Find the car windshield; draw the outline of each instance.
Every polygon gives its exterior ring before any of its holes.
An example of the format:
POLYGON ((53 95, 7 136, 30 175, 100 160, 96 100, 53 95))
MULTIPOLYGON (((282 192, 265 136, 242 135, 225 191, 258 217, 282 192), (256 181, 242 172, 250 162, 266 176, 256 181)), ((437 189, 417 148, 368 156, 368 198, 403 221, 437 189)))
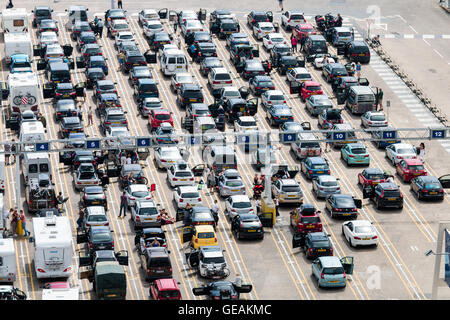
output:
POLYGON ((403 148, 401 149, 397 149, 397 153, 400 154, 415 154, 414 150, 409 148, 403 148))
POLYGON ((320 218, 318 217, 302 217, 301 220, 302 223, 307 224, 313 224, 318 223, 320 222, 320 218))
POLYGON ((374 115, 370 117, 370 120, 375 121, 385 121, 386 119, 384 115, 374 115))
POLYGON ((283 186, 282 189, 283 192, 300 192, 301 190, 299 186, 283 186))
POLYGON ((422 165, 410 165, 408 166, 409 170, 424 170, 424 166, 422 165))
POLYGON ((225 260, 223 256, 221 257, 215 257, 203 258, 203 263, 208 264, 220 264, 225 263, 225 260))
POLYGON ((87 220, 91 222, 100 222, 107 221, 106 216, 102 215, 90 215, 87 220))
POLYGON ((322 272, 325 274, 330 275, 337 275, 342 274, 344 273, 344 269, 341 267, 331 267, 333 268, 327 267, 329 268, 324 268, 322 272))
POLYGON ((175 158, 179 156, 179 153, 175 151, 169 150, 167 151, 163 151, 162 153, 162 157, 169 158, 175 158))
POLYGON ((158 212, 156 208, 157 207, 144 207, 139 210, 139 215, 154 215, 158 214, 158 212))
POLYGON ((307 85, 306 90, 311 91, 317 91, 321 90, 321 87, 319 86, 308 86, 307 85))
POLYGON ((111 240, 111 236, 110 232, 101 232, 97 233, 94 233, 92 238, 93 242, 109 242, 111 240))
POLYGON ((366 154, 366 149, 364 148, 352 148, 351 151, 351 153, 356 154, 366 154))
POLYGON ((336 207, 341 208, 354 208, 355 206, 354 200, 351 198, 344 197, 346 198, 341 198, 337 199, 336 203, 336 207))
POLYGON ((215 236, 214 232, 201 232, 197 234, 197 237, 200 239, 206 239, 215 238, 215 236))
POLYGON ((148 194, 148 191, 134 191, 136 192, 132 192, 132 196, 140 198, 148 196, 149 192, 148 194))
POLYGON ((373 227, 369 226, 358 226, 360 227, 355 227, 355 233, 373 233, 374 230, 373 227))
POLYGON ((197 192, 185 192, 187 193, 182 193, 181 196, 183 198, 187 198, 191 199, 200 197, 199 196, 199 193, 197 192))
POLYGON ((325 248, 323 247, 327 248, 330 247, 330 242, 328 240, 324 240, 322 241, 313 241, 312 243, 312 247, 315 248, 325 248))
POLYGON ((242 209, 245 208, 250 208, 252 207, 250 202, 234 202, 233 205, 234 208, 242 209))
POLYGON ((243 182, 239 180, 231 180, 226 182, 226 186, 231 187, 239 187, 243 186, 243 182))
POLYGON ((327 165, 325 164, 312 164, 312 169, 325 170, 327 169, 327 165))

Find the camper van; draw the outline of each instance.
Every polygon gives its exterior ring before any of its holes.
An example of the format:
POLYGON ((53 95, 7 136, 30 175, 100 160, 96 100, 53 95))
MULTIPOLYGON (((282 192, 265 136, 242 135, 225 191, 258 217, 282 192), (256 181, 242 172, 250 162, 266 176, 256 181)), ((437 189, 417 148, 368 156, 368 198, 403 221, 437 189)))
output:
POLYGON ((12 284, 15 281, 17 272, 16 261, 14 242, 13 238, 7 238, 3 239, 0 239, 0 283, 8 283, 12 284))
MULTIPOLYGON (((3 205, 3 194, 5 193, 6 179, 6 169, 5 158, 5 154, 0 154, 0 193, 2 196, 2 200, 0 204, 2 207, 3 205)), ((4 210, 0 211, 3 212, 3 211, 4 210)))
POLYGON ((20 148, 24 151, 34 151, 35 145, 36 142, 45 140, 45 133, 43 125, 40 121, 32 121, 28 122, 22 122, 20 128, 19 142, 29 142, 29 144, 24 145, 20 145, 20 148))
POLYGON ((32 41, 29 33, 4 33, 4 45, 5 60, 7 64, 11 63, 11 57, 16 54, 22 54, 26 55, 30 58, 34 57, 33 56, 33 52, 32 41))
POLYGON ((1 26, 4 34, 11 33, 24 33, 28 32, 29 23, 28 22, 27 12, 25 8, 11 8, 9 9, 4 9, 2 12, 2 22, 1 26))
POLYGON ((24 154, 24 158, 22 162, 22 170, 24 177, 26 185, 30 179, 38 179, 40 174, 44 174, 45 175, 50 176, 51 169, 50 164, 49 154, 47 153, 37 152, 39 153, 28 153, 24 154))
POLYGON ((72 233, 68 217, 58 216, 42 217, 32 219, 34 239, 33 238, 35 252, 34 261, 34 266, 37 278, 51 278, 70 277, 72 273, 72 233))
POLYGON ((172 75, 176 73, 187 72, 188 68, 188 64, 187 59, 183 51, 176 49, 165 50, 160 59, 160 66, 161 72, 165 75, 172 75))
POLYGON ((9 74, 8 78, 9 96, 9 102, 13 112, 21 113, 27 110, 31 110, 36 114, 38 113, 39 95, 39 89, 37 77, 35 73, 15 73, 13 74, 9 74))

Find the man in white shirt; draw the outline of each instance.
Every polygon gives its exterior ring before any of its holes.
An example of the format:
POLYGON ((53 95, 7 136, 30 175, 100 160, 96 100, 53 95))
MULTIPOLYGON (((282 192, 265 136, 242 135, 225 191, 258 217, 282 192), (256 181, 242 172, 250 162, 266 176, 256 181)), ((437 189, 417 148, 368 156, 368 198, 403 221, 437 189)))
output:
POLYGON ((212 212, 215 220, 216 225, 217 225, 219 218, 219 207, 217 199, 215 199, 214 202, 214 204, 212 208, 212 212))
POLYGON ((129 155, 126 159, 126 164, 132 164, 132 161, 130 156, 129 155))
POLYGON ((123 151, 120 158, 120 162, 122 166, 126 164, 126 160, 127 160, 126 156, 124 152, 123 151))

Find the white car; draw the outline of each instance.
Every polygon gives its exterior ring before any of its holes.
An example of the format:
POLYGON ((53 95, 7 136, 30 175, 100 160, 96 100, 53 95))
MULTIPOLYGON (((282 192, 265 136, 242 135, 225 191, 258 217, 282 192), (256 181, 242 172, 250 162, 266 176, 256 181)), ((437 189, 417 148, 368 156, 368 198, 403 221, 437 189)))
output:
POLYGON ((166 169, 172 165, 173 164, 183 160, 179 150, 176 146, 165 146, 156 148, 155 149, 154 155, 155 153, 154 159, 156 166, 160 169, 166 169))
POLYGON ((198 15, 192 10, 185 10, 181 12, 180 11, 179 20, 179 24, 183 24, 185 21, 190 20, 198 20, 198 15))
POLYGON ((140 103, 139 108, 140 112, 143 117, 147 117, 151 110, 155 110, 162 109, 162 104, 159 98, 153 97, 149 97, 151 98, 144 98, 144 100, 140 103))
POLYGON ((64 52, 60 44, 58 43, 54 44, 51 44, 46 46, 46 50, 45 57, 48 61, 48 58, 61 58, 64 56, 64 52))
POLYGON ((122 42, 127 41, 135 42, 135 40, 132 32, 126 31, 122 32, 119 32, 115 37, 115 48, 119 48, 118 47, 122 42))
POLYGON ((187 33, 200 31, 204 31, 204 27, 199 20, 186 20, 181 26, 181 30, 183 35, 186 35, 187 33))
POLYGON ((103 206, 90 206, 85 209, 85 214, 86 218, 85 225, 86 227, 97 226, 109 226, 109 223, 105 209, 103 206))
POLYGON ((366 220, 353 220, 351 221, 347 221, 343 223, 342 228, 342 232, 345 238, 352 247, 356 247, 358 245, 378 245, 378 237, 377 232, 375 228, 372 223, 366 220))
POLYGON ((286 73, 286 80, 289 82, 297 82, 299 83, 307 81, 313 81, 311 74, 310 74, 306 68, 302 67, 298 67, 290 70, 286 73))
POLYGON ((180 73, 176 73, 172 76, 170 85, 173 92, 176 92, 177 89, 180 88, 181 84, 185 84, 185 83, 189 84, 193 84, 194 82, 194 80, 191 74, 190 73, 186 73, 182 72, 180 73))
POLYGON ((234 99, 242 98, 240 93, 238 89, 234 86, 230 86, 232 87, 225 87, 221 89, 220 94, 220 99, 225 102, 229 99, 235 98, 234 99))
POLYGON ((211 87, 213 90, 217 90, 224 87, 229 87, 233 86, 232 79, 227 69, 223 68, 212 68, 208 75, 208 82, 211 87))
POLYGON ((229 217, 231 219, 238 215, 243 214, 256 214, 256 210, 247 195, 233 195, 226 199, 225 204, 226 204, 225 211, 225 212, 229 217))
POLYGON ((274 105, 285 104, 287 103, 286 98, 283 92, 279 90, 268 90, 264 92, 263 92, 261 96, 261 101, 265 108, 266 109, 270 106, 274 105))
POLYGON ((416 148, 411 145, 412 144, 400 143, 397 143, 389 145, 386 148, 386 156, 391 162, 394 166, 402 160, 409 159, 417 159, 417 157, 416 148))
POLYGON ((272 23, 270 22, 258 22, 260 23, 256 23, 253 27, 253 35, 259 40, 261 40, 264 36, 269 34, 271 33, 275 33, 275 29, 272 23))
POLYGON ((139 18, 139 24, 142 26, 145 22, 150 21, 158 21, 161 19, 155 9, 144 9, 139 12, 138 20, 139 18))
POLYGON ((146 37, 146 38, 150 38, 153 34, 160 32, 163 32, 164 30, 163 26, 160 21, 151 20, 146 22, 145 22, 143 26, 143 32, 146 37))
POLYGON ((268 51, 273 48, 274 45, 277 44, 288 44, 287 41, 281 33, 269 33, 263 37, 263 45, 267 51, 268 51))
POLYGON ((59 43, 58 35, 54 32, 52 31, 48 31, 46 32, 42 32, 40 35, 39 41, 41 45, 44 45, 55 44, 59 43))
POLYGON ((178 186, 193 186, 195 183, 194 176, 190 167, 185 161, 181 161, 181 162, 174 164, 167 169, 167 180, 172 188, 178 186))
POLYGON ((144 184, 131 184, 124 189, 128 202, 128 206, 129 208, 135 205, 136 201, 139 201, 148 200, 152 199, 152 195, 150 191, 148 186, 144 184))
POLYGON ((111 31, 114 36, 119 32, 131 31, 131 30, 126 20, 122 19, 116 19, 111 22, 111 31))
MULTIPOLYGON (((324 56, 320 56, 315 58, 313 63, 315 68, 317 69, 321 69, 324 65, 323 61, 325 57, 324 56)), ((334 59, 330 57, 327 57, 328 63, 335 63, 334 59)))
POLYGON ((133 146, 134 142, 129 131, 127 127, 107 127, 106 133, 106 137, 112 139, 107 139, 106 141, 106 145, 110 147, 118 147, 120 143, 121 147, 126 146, 133 146))
POLYGON ((160 57, 165 51, 170 50, 178 50, 178 46, 175 44, 166 44, 161 48, 159 48, 158 53, 160 57))
POLYGON ((242 116, 235 120, 234 123, 234 131, 237 132, 241 132, 252 131, 258 130, 257 122, 253 116, 242 116))
POLYGON ((188 203, 192 206, 202 206, 203 202, 199 192, 196 186, 178 186, 173 192, 173 199, 176 205, 177 209, 180 208, 185 208, 188 203))
POLYGON ((375 127, 384 127, 388 126, 388 122, 384 113, 380 111, 368 111, 362 115, 361 118, 361 125, 366 128, 375 127))
POLYGON ((285 28, 288 31, 295 27, 298 24, 302 23, 306 23, 306 19, 304 17, 304 13, 301 11, 292 10, 294 11, 286 11, 282 13, 281 18, 281 26, 285 28))

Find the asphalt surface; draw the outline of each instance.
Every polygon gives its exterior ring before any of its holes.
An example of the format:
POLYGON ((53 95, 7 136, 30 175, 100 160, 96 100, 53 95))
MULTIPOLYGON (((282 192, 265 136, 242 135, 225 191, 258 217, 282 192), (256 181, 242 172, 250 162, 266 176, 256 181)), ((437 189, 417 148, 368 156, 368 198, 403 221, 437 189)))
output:
MULTIPOLYGON (((355 268, 346 289, 319 289, 311 276, 311 264, 300 250, 291 248, 292 232, 289 225, 289 207, 282 207, 274 229, 266 228, 264 241, 239 241, 231 234, 229 222, 221 211, 217 235, 221 247, 226 250, 226 259, 232 272, 228 279, 233 280, 237 275, 253 283, 253 291, 244 299, 357 299, 426 299, 430 297, 433 265, 434 259, 425 257, 423 252, 436 247, 438 221, 447 219, 449 202, 448 195, 443 202, 424 203, 417 200, 409 190, 409 186, 396 178, 405 198, 404 210, 377 210, 365 199, 359 218, 371 220, 379 232, 380 242, 377 248, 351 248, 342 236, 341 229, 342 220, 331 219, 324 210, 324 201, 315 199, 311 192, 311 183, 299 174, 296 178, 300 182, 306 202, 311 202, 322 211, 324 230, 330 233, 336 256, 355 256, 355 268)), ((114 182, 107 190, 110 225, 113 230, 117 249, 130 251, 130 263, 127 269, 127 299, 136 300, 148 299, 148 284, 144 281, 137 253, 134 248, 134 230, 127 214, 127 219, 118 219, 120 189, 114 182)), ((383 65, 373 54, 371 64, 363 67, 362 75, 370 80, 371 86, 383 88, 385 100, 391 100, 389 119, 392 125, 399 128, 424 126, 423 115, 417 115, 401 97, 383 79, 383 65)), ((107 78, 115 81, 133 135, 149 135, 145 120, 138 113, 126 75, 118 71, 118 62, 112 40, 104 36, 101 41, 103 53, 108 59, 110 73, 107 78)), ((183 299, 197 299, 191 289, 205 282, 186 266, 183 259, 179 225, 166 226, 174 278, 179 281, 183 299)), ((30 299, 40 300, 42 282, 37 281, 33 267, 33 246, 27 241, 19 238, 15 241, 19 276, 15 285, 26 293, 30 299)), ((79 196, 73 189, 71 175, 58 161, 56 154, 52 154, 52 168, 57 190, 70 197, 64 210, 71 221, 74 243, 79 196)), ((363 197, 357 183, 357 175, 363 168, 346 166, 340 159, 339 150, 324 154, 331 166, 331 174, 339 177, 343 193, 363 197)), ((175 216, 171 190, 166 181, 166 173, 155 168, 151 154, 144 164, 146 177, 157 185, 155 200, 166 207, 171 215, 175 216)), ((344 23, 354 25, 362 37, 364 31, 359 25, 367 14, 365 6, 352 1, 329 1, 327 12, 340 12, 346 18, 344 23)), ((450 164, 442 158, 449 156, 443 145, 435 141, 426 141, 426 167, 430 173, 438 177, 450 171, 450 164)), ((166 78, 159 72, 159 65, 150 65, 154 77, 158 82, 161 100, 174 114, 176 130, 180 130, 180 119, 185 113, 177 106, 175 96, 169 89, 170 78, 166 78)), ((139 4, 124 3, 129 15, 129 23, 143 53, 148 47, 134 13, 138 12, 139 4)), ((81 288, 81 299, 95 299, 91 283, 78 278, 76 264, 79 246, 74 244, 74 272, 70 280, 72 284, 81 288)), ((236 147, 240 172, 246 184, 247 193, 251 195, 251 181, 255 171, 244 152, 236 147)), ((243 20, 243 14, 254 8, 277 10, 277 3, 249 1, 239 6, 237 14, 243 31, 252 34, 243 20)), ((236 74, 235 68, 229 63, 229 55, 224 41, 214 38, 218 54, 232 75, 234 86, 239 87, 247 83, 236 74)), ((293 109, 296 122, 310 121, 314 129, 318 122, 307 113, 297 95, 289 95, 288 103, 293 109)), ((52 3, 39 1, 35 4, 48 4, 54 8, 60 28, 60 43, 71 43, 68 32, 61 28, 66 18, 63 13, 68 4, 63 1, 52 3)), ((379 167, 393 172, 394 168, 384 157, 384 152, 375 148, 371 143, 366 143, 371 156, 371 167, 379 167)), ((53 119, 53 112, 50 100, 42 100, 40 108, 50 124, 46 133, 49 139, 56 139, 58 128, 53 119)), ((5 207, 11 206, 15 198, 15 167, 9 166, 7 172, 10 187, 6 193, 5 207)), ((408 21, 410 12, 397 4, 379 2, 381 7, 391 15, 399 14, 408 21)), ((207 103, 213 102, 204 78, 199 73, 197 63, 190 65, 189 71, 203 87, 207 103)), ((288 94, 289 90, 284 77, 273 71, 272 75, 276 88, 288 94)), ((307 20, 312 22, 314 13, 324 13, 312 1, 306 1, 303 5, 306 15, 313 16, 307 20)), ((312 66, 308 66, 314 79, 320 82, 328 95, 332 96, 331 88, 312 66)), ((293 165, 300 165, 286 145, 280 151, 283 159, 293 165)), ((210 207, 217 198, 223 210, 224 203, 217 194, 211 195, 204 188, 202 197, 210 207)), ((257 118, 261 130, 271 129, 260 107, 257 118)), ((85 132, 91 136, 101 136, 97 125, 88 126, 85 119, 85 132)), ((106 8, 83 1, 79 1, 89 7, 91 14, 103 12, 106 8)), ((359 127, 360 119, 344 111, 344 118, 355 127, 359 127)), ((83 105, 83 117, 87 120, 87 105, 95 106, 90 89, 87 100, 83 105)), ((84 80, 83 70, 71 71, 74 84, 84 80)), ((1 130, 1 140, 9 140, 14 137, 9 130, 1 130)), ((209 1, 207 11, 223 7, 218 1, 209 1)), ((198 164, 201 160, 199 153, 194 151, 189 163, 198 164)), ((416 69, 416 64, 408 58, 407 72, 412 74, 416 69)), ((203 1, 192 1, 186 9, 196 9, 202 6, 203 1)), ((417 49, 416 54, 435 63, 435 59, 417 49)), ((437 95, 448 100, 448 90, 436 90, 437 95)), ((437 74, 448 81, 448 75, 437 66, 437 74)), ((6 79, 8 68, 2 64, 2 78, 6 79)), ((400 44, 393 44, 392 51, 402 52, 400 44)), ((268 58, 260 43, 261 60, 268 58)), ((448 290, 442 289, 439 293, 445 299, 448 295, 448 290)), ((167 7, 177 7, 174 1, 167 1, 167 7)), ((32 231, 31 218, 28 214, 28 229, 32 231)), ((165 22, 166 30, 173 32, 172 27, 165 22)), ((45 81, 40 71, 39 78, 42 85, 45 81)), ((33 43, 38 42, 33 29, 33 43)), ((20 7, 23 1, 16 1, 15 6, 20 7)), ((290 8, 290 3, 286 2, 285 10, 290 8)), ((94 123, 100 123, 95 115, 94 123)), ((290 35, 283 31, 287 40, 290 35)), ((80 55, 75 48, 74 56, 80 55)))

